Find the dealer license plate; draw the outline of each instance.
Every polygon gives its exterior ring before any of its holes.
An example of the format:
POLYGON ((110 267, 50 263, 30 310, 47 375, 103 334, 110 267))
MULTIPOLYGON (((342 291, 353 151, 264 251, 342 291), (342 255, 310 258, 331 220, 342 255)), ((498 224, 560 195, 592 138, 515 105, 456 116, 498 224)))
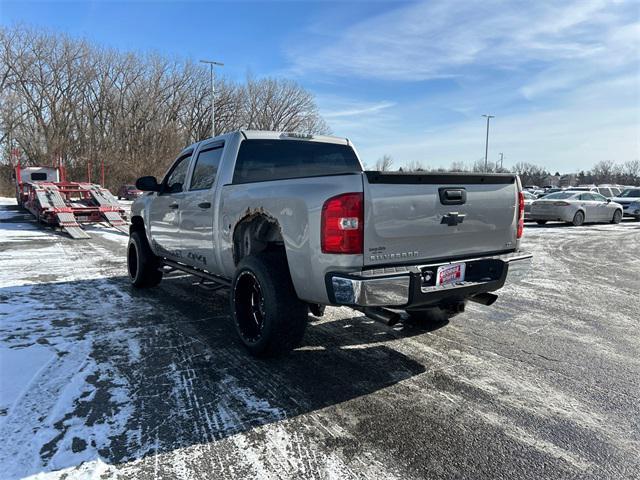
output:
POLYGON ((437 271, 436 280, 436 285, 443 285, 454 284, 459 283, 464 281, 465 275, 465 271, 466 263, 458 263, 444 266, 440 266, 437 271))

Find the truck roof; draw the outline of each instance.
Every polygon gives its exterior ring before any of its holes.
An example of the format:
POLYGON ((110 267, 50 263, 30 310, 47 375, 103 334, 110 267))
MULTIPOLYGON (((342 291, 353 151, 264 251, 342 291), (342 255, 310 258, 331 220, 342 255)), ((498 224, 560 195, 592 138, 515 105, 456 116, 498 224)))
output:
POLYGON ((350 145, 349 139, 342 137, 324 135, 316 135, 296 132, 263 131, 261 130, 238 130, 219 135, 215 137, 210 137, 190 145, 182 150, 185 151, 194 148, 202 142, 207 142, 218 139, 223 140, 236 135, 241 135, 246 139, 263 139, 286 140, 300 140, 313 141, 346 145, 350 145))
POLYGON ((349 142, 348 138, 324 135, 318 135, 296 132, 283 132, 271 131, 249 130, 240 130, 246 139, 273 139, 292 140, 292 139, 317 141, 322 142, 348 145, 349 142))

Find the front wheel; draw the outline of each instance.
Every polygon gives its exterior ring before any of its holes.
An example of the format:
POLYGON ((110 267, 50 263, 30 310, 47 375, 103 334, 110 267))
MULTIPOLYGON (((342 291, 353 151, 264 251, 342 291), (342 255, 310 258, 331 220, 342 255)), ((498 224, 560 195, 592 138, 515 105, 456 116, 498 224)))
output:
POLYGON ((571 223, 575 226, 581 226, 584 222, 584 218, 585 220, 584 213, 581 211, 577 211, 579 212, 576 212, 571 223))
POLYGON ((139 231, 133 231, 130 236, 127 251, 127 263, 129 276, 131 283, 134 287, 141 288, 153 287, 158 285, 162 279, 162 273, 159 260, 153 253, 143 232, 139 231))
POLYGON ((613 217, 611 223, 615 224, 619 224, 622 220, 622 217, 623 215, 621 210, 616 210, 613 215, 613 217))
POLYGON ((303 338, 307 323, 308 305, 297 298, 290 276, 286 258, 282 253, 270 252, 243 258, 239 264, 232 283, 231 306, 235 328, 243 344, 252 355, 262 357, 282 356, 297 347, 303 338))

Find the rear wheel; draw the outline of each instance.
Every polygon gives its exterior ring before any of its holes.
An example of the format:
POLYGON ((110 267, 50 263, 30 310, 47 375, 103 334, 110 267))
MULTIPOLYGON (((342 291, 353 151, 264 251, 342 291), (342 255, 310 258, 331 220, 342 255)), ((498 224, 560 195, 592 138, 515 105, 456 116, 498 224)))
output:
POLYGON ((535 222, 539 225, 545 225, 547 222, 547 220, 538 220, 535 222))
POLYGON ((613 215, 613 217, 611 223, 615 224, 619 224, 621 222, 622 218, 623 215, 621 210, 616 210, 613 215))
POLYGON ((139 231, 135 231, 131 233, 127 250, 127 261, 129 277, 133 287, 142 288, 157 286, 162 279, 162 272, 160 269, 161 265, 158 257, 154 255, 143 232, 139 231))
POLYGON ((571 223, 575 226, 581 226, 584 222, 584 218, 585 220, 584 213, 581 211, 577 211, 579 212, 576 212, 571 223))
POLYGON ((232 283, 231 306, 235 328, 242 342, 252 355, 264 357, 279 356, 289 352, 298 346, 303 338, 307 323, 308 305, 297 298, 290 276, 286 260, 283 254, 278 252, 270 252, 243 258, 239 264, 232 283))

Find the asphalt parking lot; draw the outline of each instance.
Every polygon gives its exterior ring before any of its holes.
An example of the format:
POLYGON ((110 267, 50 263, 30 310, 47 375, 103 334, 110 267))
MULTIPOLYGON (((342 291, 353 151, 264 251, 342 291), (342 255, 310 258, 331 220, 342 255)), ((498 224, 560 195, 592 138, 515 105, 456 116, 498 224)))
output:
POLYGON ((125 236, 111 229, 91 227, 89 241, 74 241, 62 234, 38 227, 6 198, 0 206, 0 364, 2 385, 0 403, 0 461, 4 478, 41 477, 202 478, 233 478, 628 479, 640 477, 640 222, 626 221, 619 225, 527 226, 523 247, 534 254, 533 269, 525 283, 503 289, 494 307, 473 304, 447 324, 387 327, 347 309, 329 308, 324 318, 312 318, 303 347, 284 359, 262 361, 249 358, 235 338, 229 318, 227 294, 195 287, 187 275, 165 280, 157 290, 132 291, 125 277, 125 236))

